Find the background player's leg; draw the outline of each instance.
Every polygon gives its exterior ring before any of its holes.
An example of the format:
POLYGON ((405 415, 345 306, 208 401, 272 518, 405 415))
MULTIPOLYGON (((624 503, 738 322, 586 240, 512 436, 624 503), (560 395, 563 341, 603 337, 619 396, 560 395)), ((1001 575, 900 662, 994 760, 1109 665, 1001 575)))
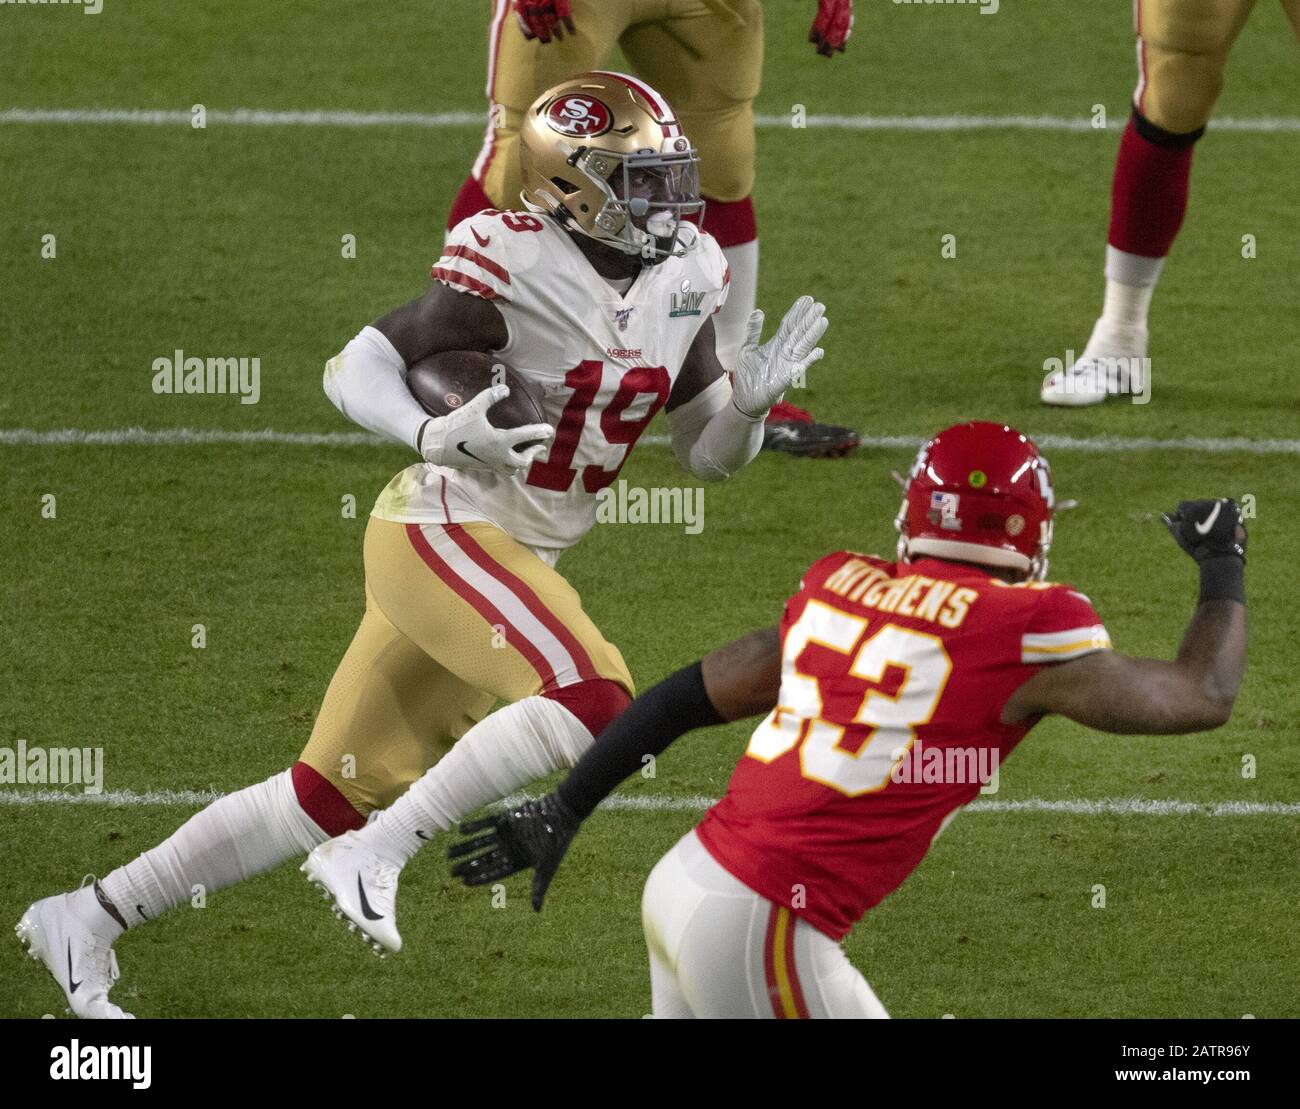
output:
POLYGON ((1076 381, 1093 382, 1096 388, 1066 388, 1066 376, 1053 373, 1044 385, 1043 400, 1069 406, 1099 402, 1105 397, 1109 366, 1122 371, 1110 391, 1122 388, 1123 370, 1147 355, 1149 305, 1165 261, 1183 221, 1187 205, 1193 146, 1203 133, 1220 90, 1229 52, 1255 0, 1140 0, 1135 8, 1139 73, 1132 114, 1123 133, 1114 172, 1105 269, 1106 284, 1104 308, 1078 361, 1076 381))
MULTIPOLYGON (((618 41, 638 75, 665 95, 700 154, 701 191, 707 203, 702 226, 718 240, 731 271, 727 301, 714 319, 717 353, 724 368, 734 370, 757 297, 759 247, 753 198, 756 147, 752 104, 760 88, 763 58, 763 10, 759 0, 663 0, 654 6, 656 17, 632 24, 618 41)), ((860 439, 853 429, 818 423, 788 398, 771 408, 765 429, 763 448, 813 457, 839 457, 856 449, 860 439)))
POLYGON ((731 286, 726 304, 714 320, 719 358, 725 368, 732 371, 756 300, 758 256, 757 231, 752 197, 755 169, 753 102, 760 88, 763 50, 762 5, 756 0, 705 3, 701 0, 668 0, 666 19, 631 26, 618 41, 639 76, 662 93, 677 112, 685 133, 695 143, 701 157, 701 191, 707 202, 703 226, 720 242, 731 270, 731 286))
POLYGON ((574 0, 572 6, 576 33, 546 44, 525 39, 511 10, 511 0, 495 0, 488 30, 488 69, 487 78, 488 120, 482 144, 470 174, 453 203, 447 222, 448 229, 486 207, 506 209, 518 207, 521 185, 518 154, 518 135, 523 112, 543 90, 580 72, 603 66, 629 17, 631 0, 574 0))

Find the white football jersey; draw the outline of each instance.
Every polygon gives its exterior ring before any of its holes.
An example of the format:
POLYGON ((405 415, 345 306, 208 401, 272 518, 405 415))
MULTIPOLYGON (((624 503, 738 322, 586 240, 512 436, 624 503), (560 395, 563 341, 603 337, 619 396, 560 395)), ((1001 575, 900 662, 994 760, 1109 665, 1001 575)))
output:
POLYGON ((544 393, 546 421, 557 430, 547 452, 512 478, 419 463, 400 472, 382 492, 372 513, 385 519, 415 523, 491 522, 527 546, 558 551, 573 545, 594 524, 598 491, 612 484, 645 427, 667 401, 687 353, 704 321, 725 303, 730 271, 715 239, 688 223, 681 228, 686 254, 643 269, 622 296, 595 271, 568 234, 552 218, 523 212, 486 210, 459 223, 450 234, 431 277, 456 290, 488 299, 499 308, 508 330, 508 343, 498 351, 501 361, 539 385, 544 393))

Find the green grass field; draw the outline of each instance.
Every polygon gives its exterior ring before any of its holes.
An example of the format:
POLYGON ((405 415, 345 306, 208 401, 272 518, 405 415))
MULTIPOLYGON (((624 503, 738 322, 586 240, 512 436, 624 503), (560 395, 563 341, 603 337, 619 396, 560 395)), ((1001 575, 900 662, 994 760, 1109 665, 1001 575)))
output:
MULTIPOLYGON (((1295 596, 1300 250, 1293 203, 1300 131, 1211 130, 1198 151, 1190 215, 1154 302, 1152 403, 1067 412, 1038 405, 1043 360, 1081 347, 1098 307, 1111 165, 1134 79, 1129 4, 1041 0, 982 17, 975 8, 861 3, 849 52, 827 63, 804 41, 813 5, 769 3, 763 113, 1085 116, 1104 103, 1107 131, 759 129, 758 207, 763 257, 759 302, 773 315, 804 291, 828 303, 827 356, 796 401, 874 436, 922 436, 961 418, 999 418, 1039 436, 1290 439, 1291 452, 1060 449, 1051 453, 1058 494, 1082 503, 1058 520, 1052 575, 1089 593, 1122 651, 1171 655, 1193 606, 1195 572, 1154 517, 1187 496, 1254 495, 1250 564, 1251 662, 1232 722, 1215 733, 1176 738, 1106 737, 1051 719, 1027 738, 1002 775, 998 801, 1133 799, 1292 805, 1247 815, 970 812, 948 830, 913 877, 859 926, 846 948, 896 1017, 1300 1016, 1298 817, 1300 777, 1295 596), (944 234, 957 236, 957 258, 940 258, 944 234)), ((320 390, 321 365, 366 322, 422 290, 448 205, 478 148, 480 128, 0 124, 0 429, 350 430, 320 390), (153 394, 151 362, 176 350, 261 357, 262 399, 153 394), (357 236, 357 258, 340 257, 341 235, 357 236)), ((369 502, 407 458, 397 447, 275 444, 149 445, 22 444, 0 434, 0 745, 102 746, 109 791, 235 790, 291 764, 362 609, 361 540, 369 502), (207 626, 207 648, 189 646, 194 623, 207 626), (340 515, 344 495, 356 496, 358 519, 340 515)), ((292 866, 129 934, 117 947, 124 975, 113 997, 140 1016, 642 1016, 650 1007, 638 905, 644 875, 699 814, 680 808, 599 812, 579 838, 540 918, 516 878, 504 909, 450 881, 441 843, 407 868, 400 891, 404 953, 380 964, 339 927, 292 866)), ((0 113, 9 108, 481 110, 487 4, 468 0, 393 3, 104 0, 104 11, 0 5, 0 113)), ((708 488, 702 535, 667 526, 599 526, 561 565, 644 687, 712 647, 774 619, 808 563, 842 545, 891 553, 902 449, 871 448, 835 464, 764 455, 729 484, 708 488)), ((171 832, 193 806, 17 803, 22 787, 0 784, 0 922, 16 921, 28 902, 124 863, 171 832)), ((1298 50, 1277 4, 1261 4, 1237 44, 1219 114, 1239 119, 1297 116, 1298 50)), ((740 725, 686 738, 626 793, 718 797, 747 735, 740 725)), ((63 1013, 63 999, 47 974, 0 941, 0 1017, 63 1013)), ((669 450, 642 446, 622 474, 635 485, 683 484, 669 450)))

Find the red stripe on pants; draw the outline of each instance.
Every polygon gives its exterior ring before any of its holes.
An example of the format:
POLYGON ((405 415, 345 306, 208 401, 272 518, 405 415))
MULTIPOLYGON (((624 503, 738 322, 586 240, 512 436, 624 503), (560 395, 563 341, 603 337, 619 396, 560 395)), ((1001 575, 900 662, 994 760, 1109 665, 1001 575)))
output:
MULTIPOLYGON (((444 559, 433 549, 417 524, 409 523, 406 527, 407 535, 414 549, 440 580, 470 605, 490 625, 502 625, 506 630, 507 642, 522 654, 538 675, 544 690, 558 685, 556 676, 541 652, 490 602, 460 577, 444 559)), ((447 531, 458 525, 448 525, 443 528, 447 531)))
POLYGON ((494 578, 510 589, 529 611, 565 648, 575 663, 579 680, 588 681, 597 680, 601 677, 581 643, 542 601, 530 586, 493 558, 460 524, 445 525, 444 531, 472 560, 494 578))

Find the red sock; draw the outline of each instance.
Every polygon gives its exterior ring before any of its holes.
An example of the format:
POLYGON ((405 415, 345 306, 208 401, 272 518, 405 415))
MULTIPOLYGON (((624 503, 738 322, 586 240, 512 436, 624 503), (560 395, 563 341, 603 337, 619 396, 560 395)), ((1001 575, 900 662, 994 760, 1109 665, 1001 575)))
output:
POLYGON ((471 175, 465 181, 455 199, 448 217, 447 230, 450 230, 465 219, 481 211, 495 206, 483 189, 482 184, 471 175))
POLYGON ((1123 133, 1114 173, 1108 243, 1120 251, 1151 258, 1161 258, 1167 255, 1182 224, 1187 205, 1193 145, 1204 129, 1183 136, 1165 132, 1141 116, 1135 109, 1123 133))
POLYGON ((337 788, 312 767, 302 762, 296 762, 291 769, 293 787, 301 808, 325 833, 332 837, 340 835, 347 831, 361 828, 365 823, 365 819, 337 788))
POLYGON ((609 679, 591 679, 544 692, 543 696, 562 704, 586 727, 593 737, 597 737, 630 703, 630 697, 621 685, 609 679))
POLYGON ((741 245, 757 238, 756 220, 751 196, 738 201, 726 202, 706 199, 702 229, 709 231, 723 248, 741 245))

